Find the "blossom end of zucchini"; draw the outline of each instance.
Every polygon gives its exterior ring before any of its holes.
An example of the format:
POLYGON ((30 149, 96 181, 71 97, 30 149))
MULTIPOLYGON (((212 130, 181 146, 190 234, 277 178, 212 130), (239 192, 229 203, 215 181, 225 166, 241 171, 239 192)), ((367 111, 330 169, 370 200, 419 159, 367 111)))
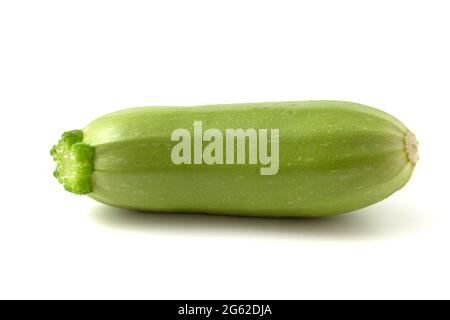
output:
POLYGON ((80 130, 73 130, 64 133, 58 143, 52 147, 50 153, 56 163, 56 168, 53 174, 58 181, 62 184, 67 191, 77 194, 89 194, 92 190, 91 176, 94 169, 93 161, 94 159, 95 151, 94 147, 82 142, 83 138, 83 132, 80 130))
POLYGON ((405 147, 408 158, 410 162, 414 165, 416 165, 417 161, 419 160, 418 147, 418 142, 414 134, 408 131, 405 135, 405 147))

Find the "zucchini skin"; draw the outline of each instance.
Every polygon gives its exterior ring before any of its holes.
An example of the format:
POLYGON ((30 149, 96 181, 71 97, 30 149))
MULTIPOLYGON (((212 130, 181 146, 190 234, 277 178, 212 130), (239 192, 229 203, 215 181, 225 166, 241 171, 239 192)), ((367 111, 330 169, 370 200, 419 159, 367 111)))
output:
POLYGON ((405 185, 413 172, 417 158, 417 145, 413 135, 399 120, 382 111, 356 103, 337 101, 304 101, 201 106, 195 107, 145 107, 129 109, 108 114, 93 121, 82 130, 82 138, 76 143, 93 148, 91 171, 85 171, 84 180, 89 176, 90 186, 85 188, 66 187, 69 191, 88 194, 93 199, 112 206, 138 210, 160 212, 190 212, 269 217, 319 217, 353 211, 381 201, 405 185), (276 175, 260 175, 262 165, 246 164, 174 164, 171 159, 171 150, 177 142, 171 141, 171 133, 178 128, 185 128, 193 132, 193 121, 202 121, 203 129, 216 128, 223 132, 229 128, 279 129, 279 169, 276 175))

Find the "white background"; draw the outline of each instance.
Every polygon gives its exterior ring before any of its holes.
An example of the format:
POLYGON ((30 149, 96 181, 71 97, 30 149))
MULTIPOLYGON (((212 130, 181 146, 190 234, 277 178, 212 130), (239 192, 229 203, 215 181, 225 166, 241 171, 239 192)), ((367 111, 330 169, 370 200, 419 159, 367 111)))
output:
POLYGON ((450 8, 447 1, 210 1, 19 1, 1 1, 0 8, 0 109, 1 115, 0 178, 0 298, 232 298, 236 299, 395 298, 450 298, 450 243, 448 110, 450 106, 450 8), (88 198, 67 193, 52 176, 54 165, 48 151, 63 131, 82 127, 100 115, 127 107, 149 105, 187 105, 311 99, 334 99, 355 101, 380 108, 399 118, 415 132, 420 142, 420 160, 409 184, 387 200, 356 213, 323 220, 273 220, 187 215, 129 213, 101 205, 88 198))

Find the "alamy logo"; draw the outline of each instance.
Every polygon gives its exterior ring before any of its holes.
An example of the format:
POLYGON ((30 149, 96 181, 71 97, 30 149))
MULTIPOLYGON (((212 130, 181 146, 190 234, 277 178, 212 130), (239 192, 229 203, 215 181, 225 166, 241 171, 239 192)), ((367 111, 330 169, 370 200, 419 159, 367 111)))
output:
POLYGON ((190 131, 184 128, 180 128, 173 131, 171 135, 171 141, 179 142, 172 148, 171 155, 172 162, 177 165, 186 164, 200 164, 204 163, 210 165, 239 164, 244 164, 261 165, 260 172, 261 175, 277 175, 279 168, 279 129, 270 129, 270 140, 268 137, 269 129, 226 129, 224 133, 221 130, 212 128, 203 131, 202 121, 194 121, 193 126, 193 139, 190 131), (202 143, 207 142, 205 146, 202 143))

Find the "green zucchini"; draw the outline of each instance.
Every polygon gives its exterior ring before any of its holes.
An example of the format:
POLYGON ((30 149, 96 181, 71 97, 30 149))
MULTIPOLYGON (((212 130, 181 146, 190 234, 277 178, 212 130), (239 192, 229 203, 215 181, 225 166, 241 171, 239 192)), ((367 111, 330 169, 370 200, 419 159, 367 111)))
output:
POLYGON ((192 212, 275 217, 318 217, 347 212, 362 208, 384 199, 404 186, 411 176, 418 158, 417 143, 414 135, 398 120, 385 112, 356 103, 337 101, 305 101, 202 106, 194 107, 145 107, 128 109, 108 114, 93 121, 83 129, 65 132, 59 142, 52 148, 51 153, 57 165, 54 175, 68 191, 78 194, 85 194, 100 202, 117 207, 156 212, 192 212))

